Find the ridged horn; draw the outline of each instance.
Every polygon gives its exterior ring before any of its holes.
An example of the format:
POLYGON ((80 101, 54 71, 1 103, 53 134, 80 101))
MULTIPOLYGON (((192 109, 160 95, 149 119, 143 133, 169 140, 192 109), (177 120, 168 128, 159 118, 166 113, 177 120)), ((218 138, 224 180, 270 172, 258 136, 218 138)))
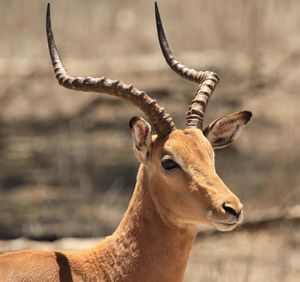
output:
POLYGON ((70 76, 60 60, 52 30, 50 7, 50 2, 47 6, 46 24, 46 28, 49 51, 52 63, 56 77, 60 85, 64 86, 66 88, 78 91, 93 92, 103 93, 124 99, 130 102, 136 106, 146 114, 150 120, 156 132, 160 136, 164 136, 170 133, 175 127, 171 117, 169 114, 165 113, 164 108, 160 107, 156 101, 151 98, 143 91, 138 90, 130 84, 126 84, 118 80, 114 80, 104 77, 99 78, 87 77, 74 77, 70 76))
POLYGON ((198 71, 194 69, 187 67, 179 62, 173 55, 166 38, 161 19, 157 3, 155 1, 155 9, 156 23, 159 41, 162 52, 167 63, 173 71, 174 71, 179 75, 184 78, 200 84, 193 98, 186 116, 186 128, 195 127, 202 129, 203 127, 203 120, 206 107, 211 96, 219 80, 217 73, 206 71, 198 71))

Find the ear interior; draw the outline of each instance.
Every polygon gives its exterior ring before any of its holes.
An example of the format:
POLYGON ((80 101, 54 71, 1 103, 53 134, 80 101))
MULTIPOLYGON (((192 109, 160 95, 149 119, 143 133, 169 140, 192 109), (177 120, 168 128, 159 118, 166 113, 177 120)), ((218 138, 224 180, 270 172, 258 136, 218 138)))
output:
POLYGON ((223 148, 233 143, 240 133, 246 124, 248 123, 252 116, 252 113, 248 111, 242 111, 240 112, 234 113, 223 117, 211 123, 208 127, 203 130, 203 133, 206 137, 212 144, 213 148, 218 149, 223 148))
POLYGON ((149 123, 142 118, 140 117, 133 117, 130 121, 129 125, 131 129, 131 133, 133 140, 133 147, 135 154, 140 161, 143 162, 146 160, 149 154, 151 147, 152 142, 151 141, 151 127, 149 123))

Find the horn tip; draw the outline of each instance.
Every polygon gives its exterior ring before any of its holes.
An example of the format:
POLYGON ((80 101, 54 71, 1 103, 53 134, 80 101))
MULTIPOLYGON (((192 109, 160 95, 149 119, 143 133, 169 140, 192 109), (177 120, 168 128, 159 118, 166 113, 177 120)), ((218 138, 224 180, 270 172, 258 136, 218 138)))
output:
POLYGON ((51 22, 51 4, 50 0, 47 4, 46 17, 47 21, 48 22, 46 23, 51 22))
POLYGON ((155 4, 155 16, 158 22, 159 18, 160 20, 160 15, 158 5, 156 1, 154 2, 155 4))

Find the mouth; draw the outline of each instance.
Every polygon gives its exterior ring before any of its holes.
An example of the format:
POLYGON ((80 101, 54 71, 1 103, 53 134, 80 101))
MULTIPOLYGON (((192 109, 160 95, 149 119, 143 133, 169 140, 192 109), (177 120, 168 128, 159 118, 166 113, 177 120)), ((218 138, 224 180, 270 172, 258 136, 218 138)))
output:
POLYGON ((231 231, 236 228, 239 223, 239 222, 228 223, 226 222, 213 221, 212 223, 217 229, 217 230, 225 232, 226 231, 231 231))
POLYGON ((230 216, 225 219, 216 216, 215 217, 211 211, 208 215, 208 218, 213 226, 219 231, 231 231, 235 229, 243 220, 243 212, 240 213, 238 217, 234 216, 230 216))

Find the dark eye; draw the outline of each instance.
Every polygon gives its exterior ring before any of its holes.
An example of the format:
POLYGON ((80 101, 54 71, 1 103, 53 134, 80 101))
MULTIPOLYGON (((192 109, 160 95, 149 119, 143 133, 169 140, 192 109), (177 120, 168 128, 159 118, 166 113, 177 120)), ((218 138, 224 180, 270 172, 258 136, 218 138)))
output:
POLYGON ((161 162, 162 165, 164 169, 169 170, 180 167, 179 165, 170 158, 163 158, 161 162))

